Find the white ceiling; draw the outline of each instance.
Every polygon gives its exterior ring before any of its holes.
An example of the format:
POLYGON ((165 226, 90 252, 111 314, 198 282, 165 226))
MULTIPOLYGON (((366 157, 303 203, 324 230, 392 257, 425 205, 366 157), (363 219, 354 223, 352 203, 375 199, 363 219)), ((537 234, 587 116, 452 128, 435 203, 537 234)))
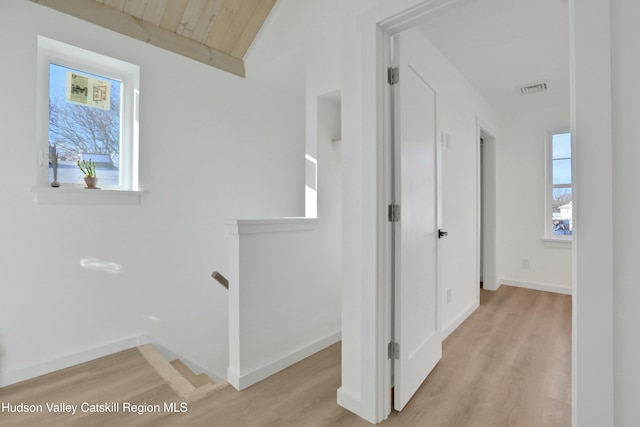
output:
POLYGON ((569 36, 568 5, 566 0, 474 0, 466 5, 450 10, 426 22, 419 28, 496 110, 502 113, 525 111, 559 105, 569 105, 569 36), (545 92, 522 96, 519 87, 546 81, 549 89, 545 92))
MULTIPOLYGON (((569 106, 569 37, 567 0, 462 0, 460 6, 440 13, 421 26, 421 30, 498 112, 503 113, 534 110, 551 106, 569 106), (548 83, 548 91, 524 96, 520 94, 519 87, 540 82, 548 83)), ((328 50, 335 49, 335 60, 325 65, 330 75, 335 67, 339 74, 340 43, 337 35, 342 24, 342 16, 372 7, 374 3, 386 0, 278 0, 260 33, 245 58, 248 78, 263 81, 296 94, 305 94, 307 66, 320 67, 324 62, 308 61, 309 46, 320 46, 315 40, 321 40, 328 50)))

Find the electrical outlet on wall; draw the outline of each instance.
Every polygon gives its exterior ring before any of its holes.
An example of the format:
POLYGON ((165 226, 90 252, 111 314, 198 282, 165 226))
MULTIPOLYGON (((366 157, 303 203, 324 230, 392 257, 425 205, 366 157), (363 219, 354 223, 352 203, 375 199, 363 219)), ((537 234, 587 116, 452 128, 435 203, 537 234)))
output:
POLYGON ((521 261, 521 265, 522 269, 529 269, 529 259, 522 259, 521 261))
POLYGON ((452 291, 451 289, 447 289, 446 294, 446 301, 448 305, 451 301, 452 291))

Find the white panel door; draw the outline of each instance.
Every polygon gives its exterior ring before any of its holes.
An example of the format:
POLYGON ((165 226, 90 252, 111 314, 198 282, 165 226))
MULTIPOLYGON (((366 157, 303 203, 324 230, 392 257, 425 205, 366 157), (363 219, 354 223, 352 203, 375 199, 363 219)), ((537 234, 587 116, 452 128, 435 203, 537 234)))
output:
POLYGON ((442 349, 438 310, 437 259, 438 224, 437 217, 437 157, 436 134, 436 94, 421 72, 416 53, 420 48, 412 48, 410 39, 401 34, 394 37, 394 59, 399 71, 399 82, 393 86, 394 154, 394 198, 400 206, 400 221, 395 223, 394 236, 394 340, 399 346, 399 357, 394 363, 394 408, 401 411, 429 374, 441 357, 442 349))

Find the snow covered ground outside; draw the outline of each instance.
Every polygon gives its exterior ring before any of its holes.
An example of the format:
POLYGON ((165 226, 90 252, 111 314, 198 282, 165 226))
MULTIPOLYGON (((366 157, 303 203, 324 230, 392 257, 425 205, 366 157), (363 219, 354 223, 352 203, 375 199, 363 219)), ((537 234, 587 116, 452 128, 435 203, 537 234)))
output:
MULTIPOLYGON (((84 175, 78 168, 75 162, 67 161, 58 161, 57 181, 62 184, 80 184, 84 186, 84 175)), ((119 168, 104 168, 96 167, 96 174, 98 178, 98 186, 119 186, 119 168)), ((53 170, 51 166, 49 168, 49 182, 53 182, 53 170)))

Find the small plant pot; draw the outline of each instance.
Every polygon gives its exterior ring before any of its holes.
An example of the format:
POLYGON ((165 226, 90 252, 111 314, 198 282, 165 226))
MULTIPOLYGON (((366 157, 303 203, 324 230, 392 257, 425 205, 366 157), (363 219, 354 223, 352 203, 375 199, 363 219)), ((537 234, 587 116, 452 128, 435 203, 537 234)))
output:
POLYGON ((96 177, 84 177, 84 180, 86 184, 86 188, 93 189, 97 189, 98 178, 96 177))

